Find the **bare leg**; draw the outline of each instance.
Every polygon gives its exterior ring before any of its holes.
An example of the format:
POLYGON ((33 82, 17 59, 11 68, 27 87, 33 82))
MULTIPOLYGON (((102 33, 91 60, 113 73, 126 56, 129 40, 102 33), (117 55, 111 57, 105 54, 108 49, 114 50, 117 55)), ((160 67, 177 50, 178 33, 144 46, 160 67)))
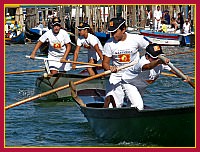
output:
POLYGON ((56 70, 50 70, 51 74, 53 75, 58 73, 58 71, 56 70))
MULTIPOLYGON (((97 74, 96 67, 92 68, 87 68, 88 72, 90 76, 93 76, 97 74)), ((91 58, 89 61, 89 63, 93 63, 93 64, 98 62, 96 61, 95 60, 91 58)))
POLYGON ((112 95, 108 96, 105 98, 103 109, 104 108, 108 108, 110 103, 112 103, 113 108, 117 107, 116 106, 114 99, 112 95))

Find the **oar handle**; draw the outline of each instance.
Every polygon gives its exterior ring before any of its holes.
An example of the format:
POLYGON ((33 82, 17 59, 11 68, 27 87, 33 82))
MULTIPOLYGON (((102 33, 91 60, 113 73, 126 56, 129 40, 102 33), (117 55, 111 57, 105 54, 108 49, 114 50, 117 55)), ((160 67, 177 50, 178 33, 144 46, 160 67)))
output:
MULTIPOLYGON (((171 69, 175 71, 179 76, 185 80, 187 79, 186 75, 185 75, 179 70, 170 62, 169 61, 168 66, 172 68, 171 69)), ((164 63, 167 58, 162 55, 159 55, 158 58, 162 60, 164 63)))
MULTIPOLYGON (((16 106, 23 104, 27 102, 29 102, 36 99, 41 98, 41 97, 49 95, 49 94, 63 90, 67 88, 69 88, 69 84, 67 85, 66 85, 50 90, 46 92, 44 92, 34 96, 20 101, 12 104, 5 107, 5 110, 7 110, 16 106)), ((107 71, 100 73, 96 75, 85 78, 75 82, 73 83, 76 85, 92 80, 100 77, 105 76, 111 73, 111 70, 107 70, 107 71)), ((133 62, 131 63, 117 68, 118 71, 129 67, 132 66, 138 62, 133 62)))
MULTIPOLYGON (((178 69, 170 62, 168 64, 169 68, 170 66, 172 70, 176 72, 178 76, 185 80, 187 80, 187 76, 184 74, 178 69)), ((162 55, 159 55, 158 58, 162 60, 164 63, 167 58, 162 55)), ((187 82, 194 88, 195 88, 195 84, 193 82, 189 81, 187 82)))

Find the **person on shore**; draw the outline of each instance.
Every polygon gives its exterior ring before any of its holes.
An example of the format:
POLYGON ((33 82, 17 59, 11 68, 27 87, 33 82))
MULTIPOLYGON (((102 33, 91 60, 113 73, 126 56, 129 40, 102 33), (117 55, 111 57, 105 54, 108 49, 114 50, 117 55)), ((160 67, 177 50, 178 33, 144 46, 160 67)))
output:
POLYGON ((176 33, 176 32, 179 28, 178 27, 178 23, 177 23, 175 18, 173 16, 171 19, 171 28, 174 28, 174 33, 176 33))
MULTIPOLYGON (((150 44, 146 49, 146 55, 142 56, 138 63, 134 66, 133 66, 124 72, 122 76, 122 86, 125 90, 125 94, 129 100, 127 101, 129 101, 126 106, 131 107, 136 107, 140 110, 143 110, 144 106, 143 102, 142 97, 143 96, 147 86, 152 83, 155 82, 163 70, 167 70, 178 76, 168 65, 165 65, 170 61, 167 57, 164 62, 160 59, 158 59, 158 55, 164 55, 162 51, 162 49, 160 45, 153 43, 155 44, 150 44)), ((189 80, 183 80, 187 82, 189 80)))
POLYGON ((160 31, 164 33, 167 33, 167 26, 165 22, 167 21, 163 20, 161 21, 162 25, 161 30, 160 31))
POLYGON ((184 24, 183 25, 183 32, 184 34, 191 33, 191 26, 188 19, 186 19, 184 24))
POLYGON ((12 30, 13 36, 16 36, 20 33, 21 29, 21 25, 17 23, 19 22, 15 21, 14 26, 13 25, 12 30))
POLYGON ((164 19, 166 24, 169 25, 170 25, 170 17, 169 12, 170 11, 166 10, 165 9, 163 17, 164 19))
POLYGON ((176 22, 178 23, 180 31, 180 33, 183 33, 183 27, 184 21, 182 13, 180 13, 182 12, 178 13, 178 18, 177 16, 176 22))
POLYGON ((138 62, 140 57, 139 50, 140 49, 145 49, 149 44, 149 42, 144 39, 142 35, 140 35, 130 34, 126 32, 126 26, 125 21, 124 19, 120 17, 121 18, 112 18, 109 23, 108 32, 110 32, 112 36, 109 40, 105 43, 103 53, 103 60, 102 65, 105 71, 106 70, 111 70, 111 74, 109 80, 109 84, 107 89, 107 93, 105 99, 104 106, 105 108, 110 106, 110 102, 113 103, 113 107, 123 107, 124 92, 121 85, 121 80, 122 74, 128 69, 124 69, 118 72, 117 71, 117 66, 119 66, 129 64, 133 62, 138 62), (110 61, 112 61, 112 66, 110 65, 110 61))
MULTIPOLYGON (((77 40, 77 45, 74 53, 74 57, 73 60, 76 61, 77 61, 79 52, 81 48, 82 47, 83 47, 88 50, 88 62, 91 63, 96 64, 99 60, 100 58, 102 61, 103 57, 102 53, 103 47, 101 43, 97 37, 94 35, 90 33, 92 33, 90 27, 87 23, 80 23, 80 24, 77 28, 79 31, 79 35, 80 35, 77 40)), ((96 68, 95 67, 93 68, 87 68, 89 75, 92 76, 96 74, 97 74, 96 68)), ((73 63, 72 66, 73 69, 75 69, 77 64, 73 63)))
POLYGON ((146 18, 147 22, 146 20, 146 26, 149 26, 150 25, 151 15, 151 11, 150 10, 146 10, 146 18))
MULTIPOLYGON (((55 74, 59 72, 60 71, 66 71, 70 70, 70 63, 64 63, 65 60, 68 59, 68 55, 71 49, 71 41, 69 35, 65 30, 61 29, 61 21, 58 17, 54 17, 52 20, 52 29, 51 29, 43 34, 39 39, 32 52, 30 58, 33 59, 35 58, 36 52, 40 47, 40 46, 48 40, 49 44, 48 55, 48 59, 50 59, 48 62, 49 69, 51 74, 55 74)), ((46 68, 48 68, 47 66, 46 68)))
POLYGON ((156 10, 154 12, 154 25, 155 31, 160 30, 162 15, 162 11, 160 10, 160 6, 158 5, 156 10))

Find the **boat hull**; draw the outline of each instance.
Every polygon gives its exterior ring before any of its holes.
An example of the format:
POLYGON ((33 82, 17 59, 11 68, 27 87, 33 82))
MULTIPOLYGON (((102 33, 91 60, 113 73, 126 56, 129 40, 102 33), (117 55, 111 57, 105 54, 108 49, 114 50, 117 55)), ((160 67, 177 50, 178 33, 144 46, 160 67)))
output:
POLYGON ((151 37, 145 36, 145 39, 150 42, 159 44, 163 46, 179 46, 180 45, 180 41, 178 40, 166 39, 162 39, 151 37))
POLYGON ((179 35, 177 34, 170 33, 156 32, 149 30, 140 30, 140 32, 142 35, 156 38, 165 39, 175 40, 179 40, 179 35))
MULTIPOLYGON (((88 77, 87 75, 73 74, 59 74, 61 75, 56 75, 52 77, 48 77, 46 78, 42 76, 37 78, 36 81, 36 85, 38 92, 44 92, 66 85, 68 85, 70 80, 71 81, 75 82, 77 81, 88 77)), ((78 95, 93 96, 97 95, 101 96, 105 96, 105 92, 106 82, 107 78, 97 78, 81 84, 77 85, 77 89, 78 95)), ((71 96, 71 92, 69 88, 62 90, 51 94, 46 97, 49 99, 63 98, 66 97, 71 96)))
POLYGON ((38 33, 31 31, 26 25, 25 30, 26 28, 25 33, 26 38, 27 38, 34 42, 35 41, 37 41, 40 37, 41 35, 38 33))
POLYGON ((99 103, 93 104, 95 103, 86 105, 90 107, 84 107, 80 106, 82 112, 87 119, 91 127, 99 138, 103 141, 115 142, 116 143, 124 141, 128 141, 141 143, 149 145, 165 146, 176 147, 184 146, 185 147, 195 147, 195 116, 194 112, 195 110, 194 106, 190 107, 173 108, 157 109, 145 108, 145 110, 139 111, 134 108, 100 108, 104 105, 99 103), (97 106, 99 108, 93 108, 97 106))
POLYGON ((195 34, 193 33, 189 33, 187 34, 180 34, 180 37, 182 45, 185 46, 194 47, 195 45, 195 34))
POLYGON ((25 37, 25 33, 23 32, 21 32, 18 36, 10 38, 5 38, 5 41, 7 41, 7 43, 18 44, 25 44, 25 40, 26 42, 25 37))

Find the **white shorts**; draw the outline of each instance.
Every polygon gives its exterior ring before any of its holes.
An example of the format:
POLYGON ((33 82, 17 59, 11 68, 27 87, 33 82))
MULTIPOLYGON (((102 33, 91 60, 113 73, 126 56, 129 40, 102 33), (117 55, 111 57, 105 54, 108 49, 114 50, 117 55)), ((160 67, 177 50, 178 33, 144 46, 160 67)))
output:
POLYGON ((69 71, 71 68, 70 63, 63 63, 59 62, 61 58, 62 57, 56 57, 49 55, 48 54, 48 59, 51 59, 47 62, 49 63, 49 68, 50 70, 63 71, 69 71), (55 60, 56 61, 51 61, 51 60, 55 60))
POLYGON ((99 61, 100 58, 97 52, 92 50, 89 50, 88 53, 88 62, 91 58, 97 61, 99 61))
MULTIPOLYGON (((122 107, 124 102, 124 95, 125 95, 121 85, 121 74, 119 73, 113 73, 110 75, 109 84, 107 87, 107 92, 106 97, 112 95, 115 101, 116 105, 117 108, 122 107)), ((111 107, 111 104, 108 106, 111 107)))
POLYGON ((139 91, 135 86, 128 83, 123 83, 122 85, 125 91, 125 93, 128 98, 130 102, 127 106, 133 107, 137 107, 139 110, 143 110, 144 105, 143 104, 143 100, 139 91))

